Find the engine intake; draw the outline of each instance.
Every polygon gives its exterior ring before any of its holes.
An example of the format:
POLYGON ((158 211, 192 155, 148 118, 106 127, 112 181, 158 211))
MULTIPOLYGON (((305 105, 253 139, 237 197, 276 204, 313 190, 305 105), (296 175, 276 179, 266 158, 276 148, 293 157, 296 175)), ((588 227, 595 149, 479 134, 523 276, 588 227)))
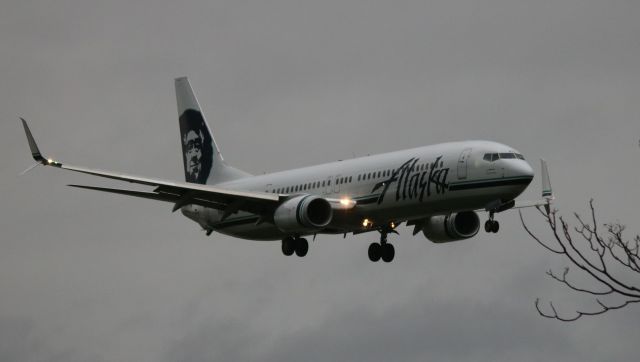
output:
POLYGON ((423 233, 425 237, 435 243, 442 243, 449 242, 471 238, 478 233, 480 226, 480 221, 476 212, 472 211, 465 211, 458 213, 454 213, 447 215, 439 215, 428 218, 423 228, 423 233))
POLYGON ((332 221, 333 211, 331 205, 327 200, 321 197, 313 195, 301 195, 288 200, 281 204, 274 212, 274 223, 280 230, 287 233, 308 232, 319 230, 327 226, 332 221))

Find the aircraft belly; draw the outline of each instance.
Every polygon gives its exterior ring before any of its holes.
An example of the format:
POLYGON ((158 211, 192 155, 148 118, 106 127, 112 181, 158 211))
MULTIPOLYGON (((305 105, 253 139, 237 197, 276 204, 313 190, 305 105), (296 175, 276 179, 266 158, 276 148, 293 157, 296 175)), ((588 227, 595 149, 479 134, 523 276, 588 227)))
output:
POLYGON ((483 209, 488 204, 498 199, 505 201, 511 200, 518 196, 525 188, 518 185, 510 185, 487 188, 480 190, 463 190, 449 191, 444 194, 434 195, 422 201, 416 199, 406 200, 385 199, 381 205, 375 204, 363 205, 358 209, 357 220, 349 220, 357 225, 365 218, 383 221, 398 221, 414 219, 452 212, 483 209))
MULTIPOLYGON (((417 199, 396 200, 395 195, 385 198, 381 204, 369 200, 366 204, 358 205, 355 210, 340 211, 334 209, 334 218, 325 233, 338 233, 362 230, 362 223, 365 218, 378 223, 397 222, 424 218, 435 215, 461 211, 484 209, 486 205, 498 199, 505 201, 512 200, 525 189, 520 185, 506 185, 479 189, 466 189, 450 191, 438 194, 433 194, 421 201, 417 199)), ((183 213, 207 229, 211 229, 222 234, 250 240, 280 240, 288 236, 271 223, 266 222, 256 225, 259 216, 242 211, 220 222, 221 213, 217 210, 192 206, 183 208, 183 213)), ((376 198, 374 194, 364 199, 376 198)))

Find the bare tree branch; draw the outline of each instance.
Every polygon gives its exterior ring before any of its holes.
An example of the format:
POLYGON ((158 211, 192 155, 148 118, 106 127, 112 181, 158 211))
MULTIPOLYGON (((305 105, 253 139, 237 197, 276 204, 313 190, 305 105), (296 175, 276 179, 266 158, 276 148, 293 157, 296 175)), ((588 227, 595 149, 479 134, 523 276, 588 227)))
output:
POLYGON ((525 222, 521 211, 520 218, 525 231, 539 244, 553 253, 563 255, 575 267, 591 278, 593 285, 588 287, 581 287, 568 280, 569 267, 565 267, 561 275, 548 270, 547 275, 553 279, 571 290, 596 296, 605 296, 624 300, 614 304, 595 299, 598 309, 591 311, 576 310, 575 315, 570 317, 560 315, 553 303, 549 302, 549 312, 545 312, 540 306, 540 298, 536 299, 535 304, 536 309, 541 316, 567 322, 576 320, 584 316, 593 316, 603 314, 611 310, 621 309, 633 303, 640 303, 640 234, 630 241, 625 240, 623 234, 626 227, 619 223, 602 224, 604 231, 598 228, 595 205, 592 198, 589 202, 591 221, 587 222, 574 212, 578 224, 573 227, 561 216, 557 216, 557 210, 537 208, 548 226, 553 236, 553 243, 545 242, 531 231, 525 222), (578 246, 579 240, 574 240, 572 231, 581 238, 586 246, 578 246))
POLYGON ((521 210, 519 210, 519 213, 522 224, 527 233, 542 246, 548 250, 554 253, 559 254, 563 254, 563 250, 555 250, 545 244, 537 237, 531 232, 524 221, 521 210))
POLYGON ((552 270, 548 270, 547 273, 551 278, 565 285, 571 289, 577 291, 586 293, 594 295, 609 295, 615 292, 612 288, 608 287, 609 290, 600 292, 581 288, 577 287, 571 283, 565 278, 569 271, 569 267, 565 267, 562 277, 560 277, 553 272, 552 270))
POLYGON ((552 302, 548 302, 552 311, 551 315, 542 311, 539 305, 540 301, 536 298, 535 305, 537 310, 540 315, 547 318, 561 320, 559 321, 569 322, 577 320, 583 316, 593 316, 603 314, 609 311, 623 308, 630 304, 635 303, 639 303, 640 299, 632 300, 628 300, 621 304, 613 306, 608 306, 596 299, 596 302, 600 305, 601 309, 592 312, 576 311, 576 316, 568 318, 560 316, 552 302))

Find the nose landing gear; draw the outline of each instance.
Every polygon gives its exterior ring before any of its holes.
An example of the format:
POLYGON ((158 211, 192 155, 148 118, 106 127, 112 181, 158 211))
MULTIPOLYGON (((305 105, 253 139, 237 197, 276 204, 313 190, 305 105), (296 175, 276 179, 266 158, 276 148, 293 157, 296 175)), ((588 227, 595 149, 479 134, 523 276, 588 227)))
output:
POLYGON ((494 214, 493 210, 490 214, 489 218, 485 223, 485 231, 488 233, 497 233, 499 230, 499 222, 495 220, 494 219, 494 214))

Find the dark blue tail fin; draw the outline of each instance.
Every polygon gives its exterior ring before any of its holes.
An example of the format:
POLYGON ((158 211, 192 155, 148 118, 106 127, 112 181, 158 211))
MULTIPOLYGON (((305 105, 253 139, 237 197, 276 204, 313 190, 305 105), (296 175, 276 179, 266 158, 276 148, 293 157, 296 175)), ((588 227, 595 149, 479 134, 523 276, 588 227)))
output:
POLYGON ((202 184, 212 184, 248 176, 248 174, 226 165, 193 91, 186 77, 175 78, 175 86, 179 118, 185 177, 187 182, 202 184))

